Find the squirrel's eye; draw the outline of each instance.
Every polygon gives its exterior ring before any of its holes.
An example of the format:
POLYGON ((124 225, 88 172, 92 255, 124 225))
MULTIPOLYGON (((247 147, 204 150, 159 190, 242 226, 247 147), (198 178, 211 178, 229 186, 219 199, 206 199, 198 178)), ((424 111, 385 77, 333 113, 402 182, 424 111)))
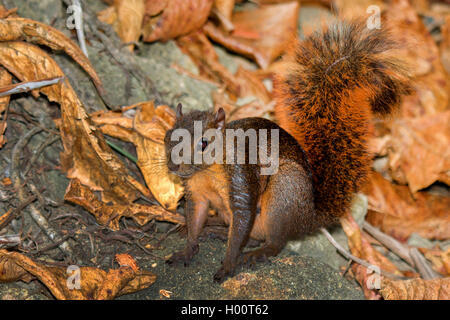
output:
POLYGON ((208 145, 208 143, 207 139, 203 138, 202 138, 200 142, 201 150, 204 151, 208 145))

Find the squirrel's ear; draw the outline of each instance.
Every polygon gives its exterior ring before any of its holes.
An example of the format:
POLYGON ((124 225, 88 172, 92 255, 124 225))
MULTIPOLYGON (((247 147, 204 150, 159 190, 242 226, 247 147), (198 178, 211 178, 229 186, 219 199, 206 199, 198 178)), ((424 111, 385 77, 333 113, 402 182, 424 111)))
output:
POLYGON ((176 110, 176 118, 179 119, 183 116, 182 109, 182 104, 180 103, 178 103, 176 110))
POLYGON ((215 116, 215 124, 217 129, 221 129, 224 127, 225 123, 225 112, 222 107, 220 107, 217 112, 215 116))

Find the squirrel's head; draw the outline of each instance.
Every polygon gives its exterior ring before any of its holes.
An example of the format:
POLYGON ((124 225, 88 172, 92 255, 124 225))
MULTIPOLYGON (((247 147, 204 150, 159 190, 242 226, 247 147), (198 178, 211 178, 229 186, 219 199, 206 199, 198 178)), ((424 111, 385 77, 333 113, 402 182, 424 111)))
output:
POLYGON ((176 121, 172 129, 167 131, 164 139, 167 164, 169 171, 174 174, 182 178, 189 178, 194 174, 207 168, 213 163, 204 156, 215 156, 215 151, 213 148, 213 143, 215 139, 214 133, 223 135, 225 128, 225 112, 221 107, 217 112, 201 111, 193 111, 183 115, 181 102, 179 103, 176 112, 176 121))

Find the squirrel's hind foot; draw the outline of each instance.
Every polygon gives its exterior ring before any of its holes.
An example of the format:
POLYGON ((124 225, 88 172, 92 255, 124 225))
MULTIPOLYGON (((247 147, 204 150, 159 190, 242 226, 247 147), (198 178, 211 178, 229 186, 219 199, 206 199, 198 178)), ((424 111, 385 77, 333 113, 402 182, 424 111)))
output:
POLYGON ((181 262, 183 263, 185 267, 189 265, 194 255, 198 253, 199 249, 198 243, 197 245, 192 246, 188 246, 183 250, 176 252, 169 258, 165 261, 166 263, 170 265, 174 265, 181 262))

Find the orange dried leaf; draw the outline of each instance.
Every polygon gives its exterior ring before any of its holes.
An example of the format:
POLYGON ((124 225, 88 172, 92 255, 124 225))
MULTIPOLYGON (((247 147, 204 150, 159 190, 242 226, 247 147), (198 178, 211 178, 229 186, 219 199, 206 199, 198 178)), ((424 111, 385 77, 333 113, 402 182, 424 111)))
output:
MULTIPOLYGON (((366 236, 361 231, 358 225, 351 214, 348 214, 340 219, 341 224, 345 233, 346 233, 350 250, 353 255, 362 259, 370 263, 376 267, 388 272, 399 275, 402 275, 395 265, 379 252, 373 248, 366 236)), ((380 277, 380 275, 374 274, 371 272, 377 270, 369 270, 365 267, 355 263, 352 267, 356 279, 362 287, 366 298, 371 299, 379 299, 379 295, 375 287, 370 285, 374 277, 380 277)))
POLYGON ((449 213, 450 203, 449 197, 435 195, 424 192, 420 192, 416 193, 412 196, 408 187, 395 185, 392 184, 378 173, 372 172, 369 176, 368 182, 363 192, 368 195, 369 207, 369 211, 366 219, 370 223, 379 228, 384 232, 402 241, 407 240, 410 235, 414 232, 428 239, 437 239, 444 240, 450 238, 450 217, 449 213))
POLYGON ((45 285, 52 293, 56 299, 63 300, 72 300, 113 299, 118 296, 138 291, 146 288, 155 282, 156 276, 147 271, 141 271, 137 272, 130 268, 123 268, 106 271, 91 267, 83 267, 71 269, 60 267, 49 267, 39 263, 17 252, 9 252, 0 248, 0 282, 9 282, 21 280, 28 282, 36 278, 45 285), (71 277, 73 277, 74 283, 71 282, 71 277), (77 288, 77 280, 79 285, 77 288), (73 287, 69 286, 73 283, 73 287))
POLYGON ((97 113, 93 119, 103 133, 117 138, 131 142, 135 145, 138 159, 137 164, 143 175, 147 185, 150 189, 153 195, 163 207, 169 210, 175 210, 178 202, 183 194, 183 188, 181 182, 177 176, 169 173, 165 161, 164 137, 166 132, 175 122, 175 115, 172 109, 167 106, 159 106, 155 109, 152 101, 133 105, 137 110, 132 120, 123 114, 113 112, 97 113))
POLYGON ((445 18, 445 22, 444 24, 441 28, 442 40, 440 46, 441 61, 448 74, 450 75, 450 15, 449 15, 445 18))
POLYGON ((213 0, 179 0, 157 1, 162 3, 154 5, 155 0, 147 0, 146 5, 146 10, 154 15, 145 15, 143 25, 143 37, 144 41, 151 42, 159 40, 166 41, 187 34, 200 28, 206 22, 213 4, 213 0), (154 13, 161 10, 158 15, 154 13))
MULTIPOLYGON (((10 73, 6 70, 4 68, 0 67, 0 87, 4 87, 12 84, 12 77, 10 73)), ((4 112, 9 103, 10 100, 10 96, 3 96, 5 97, 0 97, 0 115, 4 112)), ((2 134, 1 130, 0 132, 0 136, 2 134)))
MULTIPOLYGON (((120 39, 125 43, 134 42, 138 41, 142 33, 142 27, 145 11, 145 0, 115 0, 113 6, 108 8, 103 11, 98 13, 99 20, 100 20, 106 23, 112 24, 120 39)), ((134 46, 130 45, 129 47, 132 52, 134 46)))
POLYGON ((415 10, 411 5, 409 1, 403 0, 397 0, 389 3, 386 9, 385 14, 386 19, 385 23, 392 27, 392 33, 399 45, 399 58, 406 63, 408 70, 412 73, 413 79, 412 83, 416 93, 405 98, 402 107, 402 114, 405 116, 420 116, 429 114, 431 115, 447 109, 449 105, 450 93, 450 80, 441 62, 438 47, 415 10))
POLYGON ((189 55, 192 60, 198 67, 200 75, 203 75, 217 83, 223 84, 230 93, 235 96, 240 96, 241 90, 240 85, 232 73, 219 62, 219 58, 213 46, 206 36, 202 32, 198 31, 199 32, 192 33, 177 40, 177 44, 183 52, 189 55))
POLYGON ((9 220, 9 219, 13 213, 13 210, 11 209, 10 208, 7 212, 1 215, 0 216, 0 226, 2 226, 5 222, 9 220))
MULTIPOLYGON (((61 155, 61 161, 63 169, 69 178, 78 178, 84 184, 102 193, 104 202, 112 201, 116 203, 126 203, 134 201, 138 196, 139 192, 148 197, 151 196, 149 190, 143 186, 128 174, 124 165, 108 146, 101 132, 97 130, 94 124, 87 114, 81 102, 78 98, 67 80, 61 83, 39 89, 39 91, 47 96, 49 100, 60 104, 62 117, 60 128, 64 151, 61 155)), ((0 43, 0 63, 18 78, 23 81, 29 81, 52 77, 58 77, 64 75, 60 68, 49 55, 39 48, 29 43, 15 41, 0 43)))
POLYGON ((383 279, 380 292, 385 300, 450 300, 450 278, 445 278, 443 279, 434 279, 430 280, 416 279, 401 281, 392 281, 388 279, 383 279))
POLYGON ((433 267, 434 270, 445 276, 450 276, 450 246, 446 251, 435 249, 420 248, 420 250, 424 255, 431 263, 433 267))
POLYGON ((231 20, 232 15, 235 2, 234 0, 214 0, 214 8, 222 15, 228 20, 231 20))
POLYGON ((123 217, 128 217, 133 219, 140 225, 144 225, 154 219, 162 221, 167 221, 179 224, 184 224, 185 220, 183 216, 166 210, 159 206, 151 205, 143 205, 134 203, 126 204, 116 204, 110 205, 98 200, 94 193, 88 188, 82 185, 78 179, 72 179, 65 193, 65 199, 81 206, 95 216, 99 224, 106 226, 113 230, 119 230, 119 220, 123 217))
POLYGON ((139 268, 135 260, 128 254, 116 254, 115 257, 116 260, 121 267, 130 267, 134 272, 138 272, 139 270, 139 268))
POLYGON ((409 119, 405 119, 400 122, 394 122, 392 126, 388 151, 389 159, 389 167, 392 171, 392 177, 400 183, 406 182, 413 193, 425 188, 437 181, 450 185, 450 111, 448 111, 432 115, 428 115, 417 118, 409 119))
POLYGON ((4 41, 25 40, 34 43, 47 46, 54 50, 60 50, 65 52, 73 59, 86 71, 93 81, 101 96, 103 96, 105 92, 101 81, 90 62, 78 46, 71 40, 58 30, 42 23, 28 19, 20 18, 10 18, 6 19, 0 20, 0 41, 4 41))
POLYGON ((230 50, 246 56, 254 60, 264 69, 273 61, 284 52, 296 36, 296 32, 299 6, 298 2, 290 2, 288 3, 263 6, 257 9, 237 12, 233 15, 232 22, 235 28, 232 34, 228 35, 210 22, 205 25, 204 29, 208 36, 215 41, 221 44, 230 50), (242 37, 242 34, 251 34, 251 37, 242 37))

